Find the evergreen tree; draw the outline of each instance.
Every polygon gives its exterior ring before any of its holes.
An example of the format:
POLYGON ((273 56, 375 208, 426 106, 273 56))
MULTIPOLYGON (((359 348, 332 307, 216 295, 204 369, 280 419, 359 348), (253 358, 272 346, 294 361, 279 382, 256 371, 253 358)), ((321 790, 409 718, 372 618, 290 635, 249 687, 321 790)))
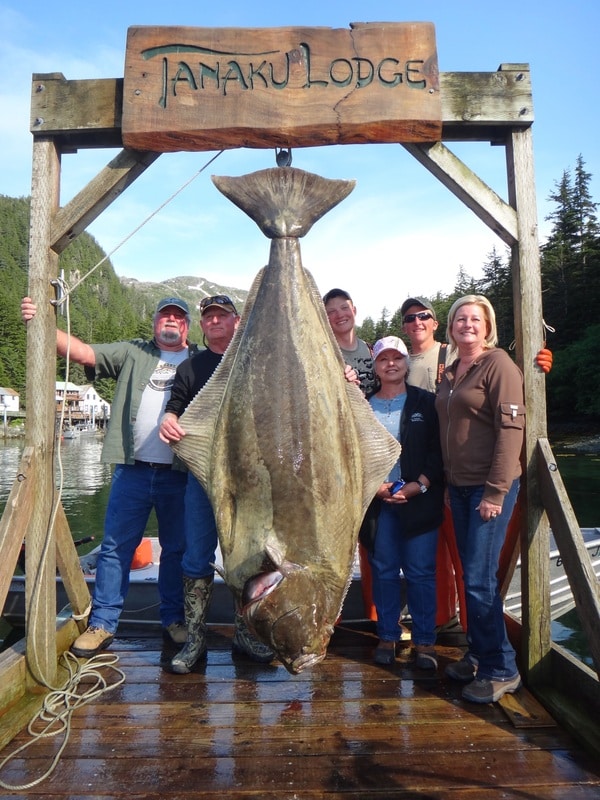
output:
POLYGON ((396 310, 396 311, 391 318, 388 327, 388 335, 403 336, 403 318, 401 312, 401 307, 396 310))
POLYGON ((545 292, 544 315, 557 329, 556 344, 566 345, 572 340, 574 332, 571 328, 570 320, 573 303, 573 291, 576 281, 580 276, 580 263, 578 240, 579 227, 575 205, 575 192, 569 171, 565 170, 560 181, 555 184, 555 190, 548 198, 556 203, 556 208, 545 218, 553 222, 552 232, 542 248, 542 273, 545 292))
POLYGON ((592 201, 589 186, 591 178, 591 174, 585 171, 583 159, 580 154, 576 163, 574 183, 574 200, 578 231, 577 230, 578 247, 581 257, 585 277, 585 268, 589 263, 591 257, 598 255, 598 240, 600 233, 596 212, 599 204, 592 201))
POLYGON ((588 419, 600 416, 600 324, 595 324, 584 330, 582 338, 554 354, 554 366, 547 379, 547 387, 549 415, 551 419, 571 422, 575 419, 588 419))
POLYGON ((597 309, 596 299, 600 292, 600 230, 596 214, 598 204, 592 201, 590 190, 591 174, 585 171, 581 154, 577 160, 574 179, 574 199, 577 224, 577 236, 575 244, 580 260, 579 264, 581 287, 575 296, 577 303, 581 305, 581 311, 591 318, 597 309))
POLYGON ((487 257, 487 261, 483 264, 483 276, 478 283, 478 293, 484 295, 491 303, 495 311, 498 331, 498 335, 500 346, 507 348, 514 339, 514 321, 512 287, 512 278, 510 262, 503 260, 494 247, 487 257))
POLYGON ((474 294, 478 293, 478 285, 476 280, 466 272, 463 266, 461 265, 458 272, 453 294, 454 294, 454 299, 458 299, 458 297, 470 294, 474 294))
POLYGON ((371 317, 366 317, 361 325, 357 327, 357 336, 366 342, 372 345, 376 342, 375 324, 371 317))
POLYGON ((388 322, 389 312, 385 306, 382 311, 381 316, 375 327, 375 341, 388 335, 389 326, 388 322))

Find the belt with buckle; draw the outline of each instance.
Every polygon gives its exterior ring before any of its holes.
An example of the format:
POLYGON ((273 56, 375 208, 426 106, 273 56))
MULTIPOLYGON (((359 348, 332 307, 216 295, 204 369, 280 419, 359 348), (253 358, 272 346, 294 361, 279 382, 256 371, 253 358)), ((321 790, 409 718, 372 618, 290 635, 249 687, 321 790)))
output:
POLYGON ((146 466, 151 468, 157 470, 171 469, 172 464, 168 463, 147 462, 145 461, 135 460, 135 464, 140 465, 146 466))

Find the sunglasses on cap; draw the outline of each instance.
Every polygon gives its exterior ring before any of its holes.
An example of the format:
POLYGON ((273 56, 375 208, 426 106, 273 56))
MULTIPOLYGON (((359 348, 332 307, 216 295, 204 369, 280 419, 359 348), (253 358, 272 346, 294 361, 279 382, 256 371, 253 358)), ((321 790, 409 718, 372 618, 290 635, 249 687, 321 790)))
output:
POLYGON ((235 306, 233 302, 228 296, 224 295, 218 295, 214 296, 208 297, 202 299, 199 305, 199 308, 201 312, 208 307, 214 305, 230 306, 235 310, 235 306))
POLYGON ((411 323, 417 320, 422 321, 426 321, 430 319, 433 319, 433 315, 427 311, 412 313, 404 316, 403 321, 405 323, 411 323))

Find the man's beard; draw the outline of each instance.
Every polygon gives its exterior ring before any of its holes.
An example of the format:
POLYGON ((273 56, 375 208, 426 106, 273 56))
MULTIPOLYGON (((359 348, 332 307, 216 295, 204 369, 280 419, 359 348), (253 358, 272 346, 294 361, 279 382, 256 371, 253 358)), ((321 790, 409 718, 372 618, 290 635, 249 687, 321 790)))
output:
POLYGON ((181 340, 181 336, 179 331, 171 329, 164 329, 157 336, 158 342, 163 344, 168 345, 178 344, 181 340))

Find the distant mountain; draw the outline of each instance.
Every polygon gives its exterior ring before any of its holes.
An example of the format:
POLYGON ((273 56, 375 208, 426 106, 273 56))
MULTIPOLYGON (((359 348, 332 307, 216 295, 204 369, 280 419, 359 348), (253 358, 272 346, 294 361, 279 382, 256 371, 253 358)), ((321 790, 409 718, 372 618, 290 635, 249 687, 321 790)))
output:
POLYGON ((205 297, 223 294, 227 295, 234 303, 237 309, 241 313, 249 291, 217 284, 201 277, 185 276, 180 276, 160 282, 147 282, 125 277, 120 278, 122 285, 135 292, 137 296, 146 298, 149 306, 156 305, 161 299, 171 296, 176 296, 180 297, 188 302, 194 322, 199 317, 192 311, 198 308, 200 301, 205 297))

